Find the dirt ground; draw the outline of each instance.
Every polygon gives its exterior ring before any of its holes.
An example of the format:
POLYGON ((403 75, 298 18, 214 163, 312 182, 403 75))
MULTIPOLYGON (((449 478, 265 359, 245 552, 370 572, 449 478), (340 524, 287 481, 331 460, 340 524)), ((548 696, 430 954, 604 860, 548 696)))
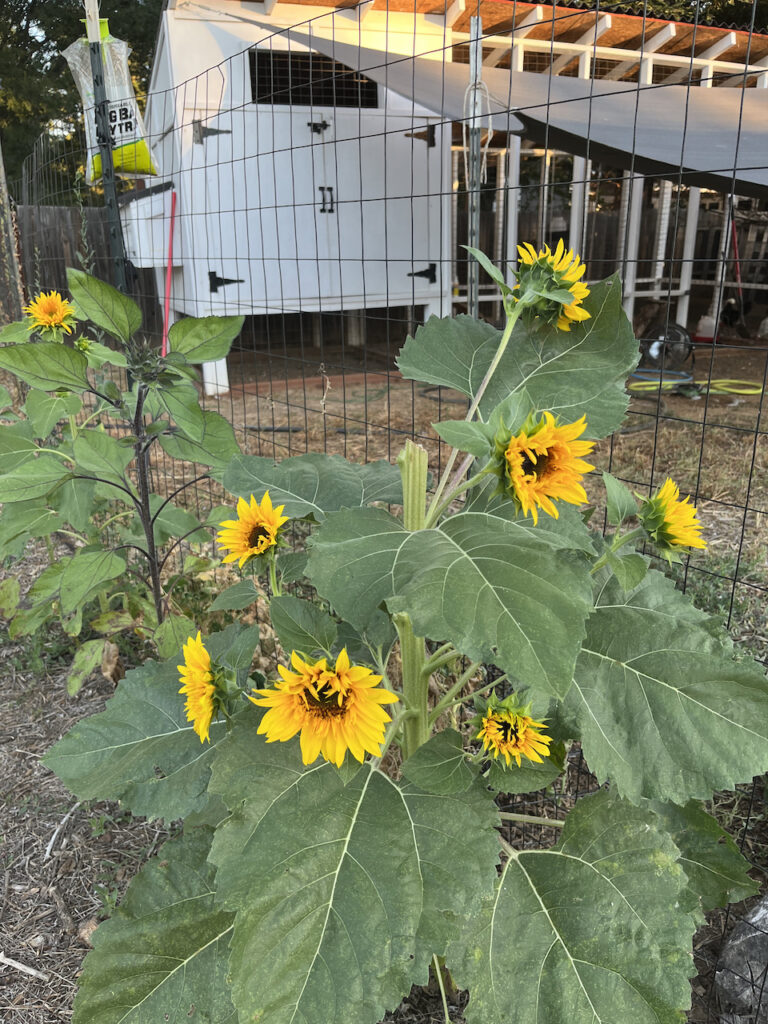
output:
MULTIPOLYGON (((169 829, 127 817, 115 803, 79 804, 39 762, 42 755, 75 722, 102 709, 114 685, 95 674, 74 699, 66 696, 64 677, 72 653, 55 633, 38 642, 10 642, 0 619, 2 646, 0 720, 0 792, 4 795, 0 853, 0 1019, 18 1024, 50 1024, 71 1019, 74 990, 94 926, 116 906, 131 877, 168 837, 169 829)), ((734 608, 733 631, 758 657, 768 660, 764 594, 768 586, 768 460, 762 393, 692 396, 644 394, 634 397, 625 430, 600 446, 597 464, 629 480, 642 493, 672 472, 683 490, 695 493, 709 544, 708 552, 696 555, 681 579, 696 590, 700 603, 718 612, 734 608)), ((334 452, 356 459, 393 458, 406 437, 415 437, 427 445, 433 472, 439 471, 442 454, 429 424, 458 415, 464 404, 459 396, 410 385, 384 363, 342 374, 336 366, 305 361, 296 373, 295 359, 281 366, 274 359, 243 375, 229 394, 207 403, 232 418, 246 451, 279 457, 311 450, 334 452)), ((742 846, 762 887, 768 878, 768 814, 762 780, 735 793, 718 795, 713 809, 742 846)), ((714 913, 696 938, 691 1024, 713 1024, 720 1019, 710 1000, 713 969, 723 939, 744 908, 714 913)), ((766 371, 766 351, 748 346, 697 350, 694 379, 738 378, 756 382, 761 393, 766 371)), ((559 797, 541 796, 505 808, 562 814, 569 800, 594 784, 580 760, 573 759, 559 797)), ((416 990, 387 1021, 393 1024, 437 1024, 445 1019, 438 991, 416 990)), ((45 563, 34 550, 12 570, 27 588, 45 563)), ((537 846, 552 840, 540 830, 528 830, 509 837, 522 845, 537 846)), ((203 504, 216 504, 221 493, 203 484, 190 498, 203 504)), ((452 1024, 461 1024, 465 994, 450 1005, 452 1024)), ((597 499, 599 485, 589 483, 597 499)))

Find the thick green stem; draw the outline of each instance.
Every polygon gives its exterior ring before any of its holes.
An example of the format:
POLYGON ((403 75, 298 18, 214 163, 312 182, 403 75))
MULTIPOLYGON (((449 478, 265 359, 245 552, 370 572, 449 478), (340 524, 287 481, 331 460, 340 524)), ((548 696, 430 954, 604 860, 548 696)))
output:
POLYGON ((563 828, 565 824, 565 820, 547 818, 530 815, 507 812, 500 812, 499 817, 506 821, 512 821, 527 824, 546 826, 556 828, 563 828))
MULTIPOLYGON (((429 675, 424 673, 426 654, 424 638, 415 636, 410 617, 404 613, 397 613, 392 617, 399 636, 401 653, 404 703, 410 715, 404 721, 403 755, 406 759, 429 739, 428 692, 429 675)), ((403 506, 404 525, 407 530, 418 531, 425 527, 428 456, 424 448, 408 440, 397 461, 402 477, 404 501, 403 506)))
POLYGON ((269 560, 269 577, 272 596, 281 596, 281 589, 278 583, 276 568, 276 559, 274 553, 274 549, 271 549, 269 560))
POLYGON ((428 686, 429 676, 424 674, 423 669, 426 659, 424 638, 415 636, 409 615, 397 612, 393 617, 400 641, 404 703, 409 715, 404 721, 403 730, 403 757, 406 761, 416 750, 428 740, 430 734, 428 700, 428 686))

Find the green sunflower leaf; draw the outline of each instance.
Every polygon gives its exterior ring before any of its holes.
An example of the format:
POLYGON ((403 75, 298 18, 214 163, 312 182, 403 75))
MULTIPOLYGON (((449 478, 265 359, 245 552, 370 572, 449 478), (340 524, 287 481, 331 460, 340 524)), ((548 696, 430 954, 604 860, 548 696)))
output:
POLYGON ((595 611, 587 623, 587 633, 563 710, 574 735, 580 736, 589 768, 601 779, 610 778, 624 798, 636 801, 643 797, 684 804, 693 798, 707 799, 715 789, 729 789, 768 769, 768 681, 762 668, 753 662, 735 660, 729 643, 721 638, 720 630, 661 574, 650 570, 640 585, 627 595, 615 579, 602 576, 595 611))
MULTIPOLYGON (((126 674, 104 711, 80 722, 55 745, 44 758, 45 765, 57 774, 79 799, 117 799, 136 815, 174 820, 204 807, 214 748, 226 733, 223 721, 212 723, 210 731, 211 743, 202 743, 186 718, 184 696, 179 693, 178 658, 164 663, 150 661, 126 674)), ((221 656, 234 645, 243 629, 235 625, 205 639, 205 645, 213 657, 221 656)))
POLYGON ((477 785, 459 795, 439 796, 397 784, 367 763, 346 783, 334 766, 323 761, 302 767, 298 741, 266 744, 256 733, 259 717, 254 708, 241 716, 218 755, 210 788, 223 797, 234 813, 218 828, 210 858, 217 867, 217 884, 222 908, 237 911, 230 964, 234 1000, 243 1020, 260 1019, 278 1024, 301 1020, 334 1024, 374 1024, 408 992, 413 983, 425 983, 431 954, 444 949, 454 921, 468 914, 481 894, 492 892, 499 843, 493 829, 496 816, 490 795, 477 785))
POLYGON ((127 343, 135 331, 140 328, 142 321, 141 311, 135 302, 108 284, 82 271, 67 267, 67 280, 69 289, 76 307, 76 312, 79 319, 87 319, 120 341, 127 343))
POLYGON ((563 743, 554 743, 550 748, 550 755, 538 763, 524 759, 519 767, 512 759, 510 766, 506 766, 503 757, 491 760, 485 778, 488 784, 496 791, 506 794, 524 794, 544 789, 557 779, 564 771, 565 749, 563 743))
POLYGON ((607 472, 603 472, 602 477, 606 491, 608 522, 616 527, 626 519, 636 515, 638 510, 637 501, 625 484, 607 472))
POLYGON ((241 316, 212 316, 201 318, 185 317, 172 325, 168 333, 169 351, 182 353, 190 363, 199 363, 226 358, 234 340, 240 333, 245 318, 241 316))
POLYGON ((592 595, 586 560, 574 552, 555 549, 518 525, 477 513, 456 514, 437 528, 409 533, 389 514, 377 509, 341 511, 330 516, 310 540, 309 578, 340 616, 360 629, 366 626, 383 601, 391 611, 406 611, 411 617, 416 634, 437 641, 449 641, 474 660, 494 663, 540 693, 562 698, 569 688, 592 595))
POLYGON ((458 450, 472 454, 479 458, 487 458, 493 449, 493 431, 489 431, 487 425, 473 421, 469 422, 462 420, 449 420, 432 424, 433 428, 442 440, 458 450))
POLYGON ((126 561, 114 552, 107 550, 79 551, 68 563, 61 579, 60 599, 62 612, 66 614, 73 612, 79 605, 97 592, 106 583, 122 575, 126 568, 126 561))
POLYGON ((164 845, 159 855, 149 861, 132 881, 121 904, 112 917, 100 925, 93 936, 93 949, 86 958, 74 1009, 73 1024, 144 1024, 189 1018, 210 1024, 237 1024, 237 1015, 231 1003, 228 979, 228 947, 231 936, 233 915, 215 906, 215 872, 206 860, 211 844, 212 829, 199 828, 164 845))
POLYGON ((161 403, 173 421, 188 438, 195 444, 201 444, 205 433, 206 423, 203 410, 200 405, 197 390, 192 383, 180 383, 158 389, 158 396, 161 403))
POLYGON ((220 469, 227 465, 231 458, 241 452, 232 425, 221 414, 208 410, 202 410, 202 434, 194 439, 182 433, 160 434, 159 445, 174 458, 220 469))
POLYGON ((34 459, 38 449, 34 439, 34 434, 30 424, 23 421, 15 424, 0 426, 0 473, 5 474, 34 459))
POLYGON ((10 345, 0 348, 0 369, 8 370, 32 387, 44 391, 54 391, 61 388, 77 391, 82 391, 88 388, 87 370, 88 366, 85 356, 76 350, 54 342, 27 343, 17 345, 10 345))
POLYGON ((692 917, 678 906, 687 879, 677 861, 678 851, 670 837, 658 828, 658 820, 650 810, 633 807, 604 792, 580 800, 568 816, 561 840, 553 850, 510 851, 493 898, 487 899, 448 952, 447 962, 459 986, 470 988, 471 998, 465 1013, 468 1024, 624 1024, 681 1024, 690 995, 692 917))
POLYGON ((217 596, 211 606, 211 611, 228 610, 241 610, 254 604, 259 596, 259 592, 256 588, 252 579, 248 578, 228 587, 217 596))
POLYGON ((452 729, 447 729, 431 737, 429 741, 418 748, 404 764, 402 770, 405 777, 427 792, 445 795, 465 792, 474 782, 476 775, 467 762, 460 734, 452 729))
POLYGON ((375 502, 402 503, 402 488, 399 469, 382 460, 364 465, 351 464, 341 457, 315 453, 285 459, 277 464, 271 459, 256 456, 240 455, 233 458, 221 478, 224 487, 233 494, 248 500, 252 494, 259 501, 267 489, 274 506, 285 505, 284 513, 292 518, 312 518, 319 522, 330 512, 343 508, 358 508, 375 502))
MULTIPOLYGON (((621 287, 617 276, 596 284, 583 304, 592 318, 572 326, 568 333, 542 324, 531 330, 518 320, 509 344, 481 402, 480 411, 485 418, 509 394, 526 387, 534 406, 572 422, 587 415, 587 437, 604 437, 621 425, 628 404, 623 382, 638 360, 637 342, 621 305, 621 287)), ((501 335, 497 329, 466 316, 430 320, 404 345, 397 362, 403 377, 457 390, 473 398, 496 352, 501 335)))
POLYGON ((81 429, 73 442, 73 454, 79 470, 83 470, 87 474, 126 486, 125 471, 135 455, 133 450, 119 444, 117 439, 102 430, 90 429, 81 429))
POLYGON ((742 855, 733 839, 697 801, 692 801, 682 807, 669 803, 651 802, 650 805, 672 837, 680 852, 680 863, 687 876, 690 890, 701 902, 702 910, 708 911, 756 894, 760 887, 747 875, 751 865, 742 855))
POLYGON ((48 394, 37 389, 32 389, 27 396, 24 406, 24 412, 38 438, 47 438, 58 421, 65 417, 76 415, 82 407, 82 402, 79 396, 70 393, 62 395, 48 394))
POLYGON ((320 655, 331 650, 336 639, 338 630, 336 623, 331 615, 313 603, 290 595, 285 595, 272 598, 269 607, 270 617, 283 650, 288 654, 292 651, 300 651, 307 655, 320 655))
POLYGON ((60 458, 50 455, 43 454, 0 476, 0 492, 3 502, 25 501, 46 496, 66 479, 71 477, 71 465, 60 458))

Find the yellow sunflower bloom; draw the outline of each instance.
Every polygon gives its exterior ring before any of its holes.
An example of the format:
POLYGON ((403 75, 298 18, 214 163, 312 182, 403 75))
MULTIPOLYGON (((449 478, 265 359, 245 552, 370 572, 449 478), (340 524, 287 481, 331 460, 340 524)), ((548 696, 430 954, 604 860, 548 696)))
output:
POLYGON ((184 664, 177 666, 180 673, 180 680, 183 684, 178 692, 186 695, 185 709, 187 713, 187 721, 193 722, 193 728, 200 738, 201 742, 210 741, 209 732, 211 722, 215 709, 214 695, 216 687, 213 681, 213 674, 210 655, 202 643, 200 630, 195 638, 190 637, 183 646, 184 664))
POLYGON ((220 522, 222 529, 218 534, 217 540, 221 548, 230 552, 223 559, 223 564, 238 561, 240 569, 249 560, 265 552, 277 543, 278 531, 289 517, 281 515, 285 506, 274 508, 267 490, 259 504, 252 494, 249 502, 242 498, 238 500, 237 511, 238 519, 220 522))
POLYGON ((259 697, 248 697, 254 704, 268 708, 259 726, 258 732, 265 735, 267 742, 287 741, 299 733, 303 764, 312 764, 320 753, 325 760, 341 766, 347 750, 362 764, 366 753, 380 755, 386 724, 392 719, 381 705, 398 702, 398 696, 378 686, 382 677, 373 674, 368 668, 351 665, 345 648, 338 655, 333 669, 328 668, 326 658, 313 663, 304 661, 295 651, 291 655, 292 672, 282 666, 277 666, 281 679, 275 682, 272 688, 254 691, 259 697))
POLYGON ((29 327, 30 331, 36 330, 44 335, 49 334, 55 337, 62 332, 71 334, 75 316, 74 309, 71 303, 62 297, 58 292, 53 291, 49 293, 41 293, 24 308, 24 312, 32 321, 29 327))
POLYGON ((707 545, 700 535, 703 524, 698 520, 696 507, 690 503, 690 495, 679 501, 679 487, 668 477, 659 490, 642 507, 638 515, 642 525, 650 537, 663 553, 668 553, 682 547, 705 549, 707 545))
POLYGON ((507 489, 519 504, 525 516, 530 513, 537 524, 539 508, 557 519, 559 514, 554 501, 561 500, 574 504, 580 504, 588 500, 581 482, 583 475, 594 470, 594 466, 584 461, 581 456, 590 454, 596 442, 577 440, 586 428, 585 416, 573 423, 559 425, 551 413, 545 412, 538 424, 511 437, 504 453, 507 489))
POLYGON ((549 754, 549 745, 552 741, 551 737, 544 735, 538 731, 546 727, 544 723, 536 721, 526 714, 518 713, 506 708, 489 706, 486 713, 482 718, 482 726, 476 738, 481 739, 485 750, 496 759, 501 754, 509 767, 511 758, 515 759, 517 766, 521 767, 521 755, 540 764, 549 754))
POLYGON ((589 319, 591 314, 580 305, 589 294, 589 288, 580 280, 587 268, 571 250, 566 251, 561 238, 553 254, 548 245, 538 253, 530 243, 517 246, 521 269, 517 274, 518 282, 516 289, 522 297, 528 283, 536 287, 537 300, 527 303, 536 314, 550 320, 556 316, 557 328, 569 332, 572 323, 589 319), (572 297, 571 302, 542 295, 548 289, 555 291, 568 291, 572 297))

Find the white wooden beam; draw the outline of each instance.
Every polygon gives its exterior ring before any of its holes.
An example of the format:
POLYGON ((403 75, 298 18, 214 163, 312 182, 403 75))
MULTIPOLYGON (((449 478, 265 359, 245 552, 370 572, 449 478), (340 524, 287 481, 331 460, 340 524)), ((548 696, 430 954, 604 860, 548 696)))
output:
POLYGON ((271 16, 272 13, 278 1, 279 0, 262 0, 265 15, 271 16))
POLYGON ((542 5, 537 5, 520 23, 514 27, 512 36, 507 44, 496 48, 483 59, 483 65, 491 67, 496 66, 503 57, 509 54, 514 43, 528 35, 532 29, 542 22, 544 15, 544 11, 542 5))
MULTIPOLYGON (((577 41, 577 45, 584 46, 594 45, 598 39, 607 31, 611 29, 612 21, 611 14, 598 17, 595 26, 582 35, 577 41)), ((573 56, 566 53, 559 57, 552 63, 551 70, 551 74, 558 74, 573 61, 573 56)))
MULTIPOLYGON (((705 61, 714 60, 724 52, 736 45, 737 38, 736 33, 731 31, 727 33, 711 46, 697 56, 697 61, 705 61)), ((686 81, 689 77, 693 67, 683 67, 675 71, 664 80, 663 85, 673 84, 686 81)), ((707 71, 712 72, 713 68, 703 68, 702 75, 707 71)))
POLYGON ((454 0, 446 10, 445 15, 445 25, 446 29, 451 29, 454 25, 464 13, 466 9, 466 0, 454 0))
MULTIPOLYGON (((340 13, 348 16, 355 21, 362 24, 365 19, 373 7, 375 0, 362 0, 354 6, 343 8, 337 8, 335 12, 340 13)), ((277 0, 271 0, 272 3, 277 2, 277 0)))
MULTIPOLYGON (((752 67, 761 67, 766 69, 765 73, 758 73, 756 87, 760 88, 764 88, 768 87, 768 57, 764 57, 753 64, 752 67)), ((721 84, 724 87, 744 87, 745 83, 745 79, 743 74, 736 73, 729 79, 721 84)))
POLYGON ((676 27, 675 23, 669 23, 649 39, 644 41, 638 54, 637 60, 624 61, 616 65, 609 73, 603 77, 607 80, 616 80, 620 79, 637 65, 642 57, 649 53, 655 52, 662 46, 676 36, 676 27))

